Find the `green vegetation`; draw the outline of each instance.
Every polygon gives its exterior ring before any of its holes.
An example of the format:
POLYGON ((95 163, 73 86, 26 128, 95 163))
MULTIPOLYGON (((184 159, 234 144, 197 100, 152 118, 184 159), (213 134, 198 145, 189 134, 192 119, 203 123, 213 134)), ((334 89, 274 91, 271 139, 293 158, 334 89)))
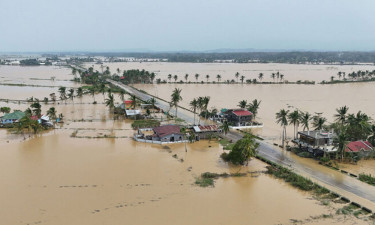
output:
POLYGON ((0 110, 0 112, 6 114, 6 113, 10 113, 11 109, 10 107, 1 107, 0 110))
POLYGON ((267 173, 284 180, 285 182, 289 183, 293 186, 305 191, 311 191, 318 188, 319 187, 310 180, 303 177, 294 173, 290 170, 283 167, 277 166, 267 166, 267 173))
POLYGON ((223 147, 224 150, 232 150, 234 145, 236 144, 231 142, 230 142, 226 139, 221 139, 219 142, 223 147))
POLYGON ((155 127, 160 126, 160 121, 155 120, 151 120, 145 119, 147 120, 136 120, 131 124, 133 125, 131 125, 133 129, 140 128, 151 128, 155 127))
POLYGON ((197 185, 201 187, 209 187, 209 186, 213 187, 214 185, 214 179, 217 179, 221 177, 225 178, 230 177, 239 177, 248 175, 245 173, 231 173, 233 174, 223 173, 219 174, 217 173, 205 172, 200 175, 200 177, 197 177, 195 183, 197 185))
POLYGON ((360 82, 370 82, 375 81, 375 70, 371 71, 368 70, 364 71, 358 70, 360 71, 354 71, 350 73, 347 74, 344 72, 339 71, 337 74, 338 80, 337 79, 336 81, 334 76, 331 76, 331 80, 329 81, 323 81, 320 83, 325 84, 332 84, 341 83, 360 82))
POLYGON ((361 181, 367 183, 371 185, 374 185, 375 187, 375 176, 374 178, 371 174, 367 174, 361 173, 358 178, 361 181))
POLYGON ((252 136, 248 135, 245 135, 242 139, 236 142, 233 147, 229 153, 222 153, 221 156, 222 159, 227 162, 230 162, 235 165, 247 165, 251 157, 255 157, 256 155, 256 149, 257 149, 259 145, 252 136))

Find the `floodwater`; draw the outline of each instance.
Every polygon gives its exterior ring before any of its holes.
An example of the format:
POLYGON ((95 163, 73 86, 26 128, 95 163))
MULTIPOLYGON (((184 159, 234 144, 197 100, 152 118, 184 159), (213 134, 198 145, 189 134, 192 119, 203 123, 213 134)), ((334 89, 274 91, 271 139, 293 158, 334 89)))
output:
MULTIPOLYGON (((336 216, 326 219, 312 219, 311 216, 319 218, 324 214, 335 214, 337 207, 333 205, 325 206, 308 193, 299 191, 280 180, 275 179, 263 173, 266 165, 258 160, 252 160, 247 167, 232 167, 221 161, 219 156, 223 151, 221 146, 216 142, 203 141, 187 145, 187 153, 184 144, 168 145, 153 145, 134 142, 132 138, 131 120, 114 120, 103 103, 103 96, 99 94, 94 97, 98 104, 94 105, 92 95, 53 104, 42 105, 43 114, 50 107, 56 107, 57 112, 64 114, 65 125, 57 125, 57 129, 34 136, 13 134, 6 130, 0 129, 0 214, 0 224, 174 224, 290 224, 292 219, 302 221, 306 224, 359 224, 366 223, 351 216, 336 216), (203 188, 193 185, 196 177, 206 171, 213 172, 259 172, 245 177, 217 179, 213 188, 203 188), (119 138, 94 138, 105 134, 110 134, 119 138), (71 134, 78 130, 77 136, 71 138, 71 134)), ((0 102, 0 106, 8 106, 14 109, 25 109, 29 104, 0 102)), ((30 93, 18 88, 13 99, 26 99, 30 93)), ((0 98, 12 91, 0 86, 0 98)), ((166 85, 159 88, 160 93, 168 93, 162 87, 170 87, 166 85)), ((44 88, 34 87, 36 94, 44 88)), ((32 76, 37 76, 38 71, 34 71, 32 76)), ((120 101, 116 94, 116 102, 120 101)), ((196 88, 198 92, 203 88, 196 88)))
MULTIPOLYGON (((179 63, 157 62, 129 62, 125 63, 105 63, 104 66, 109 66, 112 72, 116 73, 117 67, 121 70, 138 69, 144 69, 151 72, 155 72, 158 78, 167 80, 169 74, 178 75, 178 81, 182 80, 185 81, 184 76, 189 73, 188 81, 195 82, 196 80, 194 75, 198 73, 200 75, 197 82, 206 81, 206 75, 210 75, 209 82, 217 81, 216 76, 220 73, 222 82, 228 80, 236 80, 235 75, 236 71, 240 73, 239 80, 242 75, 247 79, 258 79, 259 72, 264 74, 263 81, 271 82, 272 81, 277 81, 277 79, 273 80, 270 75, 278 71, 284 75, 284 79, 291 82, 294 82, 298 80, 307 80, 319 82, 323 80, 330 80, 331 76, 335 76, 335 79, 338 79, 337 74, 339 71, 344 72, 347 74, 354 71, 363 70, 374 70, 375 66, 371 65, 342 65, 344 66, 332 65, 282 64, 272 63, 265 64, 257 63, 238 64, 234 63, 179 63)), ((96 70, 101 71, 100 65, 94 65, 87 63, 85 67, 93 66, 96 70)))

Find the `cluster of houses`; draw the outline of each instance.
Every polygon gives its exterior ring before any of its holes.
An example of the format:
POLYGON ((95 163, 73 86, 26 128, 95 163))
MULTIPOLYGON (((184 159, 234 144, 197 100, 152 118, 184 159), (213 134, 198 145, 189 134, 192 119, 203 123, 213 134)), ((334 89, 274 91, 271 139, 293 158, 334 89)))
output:
POLYGON ((137 133, 133 136, 135 140, 141 142, 161 144, 174 143, 182 143, 186 142, 190 139, 190 135, 194 133, 194 141, 198 141, 201 139, 208 139, 214 135, 216 135, 222 132, 218 125, 194 126, 186 128, 185 132, 182 132, 180 126, 171 124, 167 124, 169 125, 164 125, 152 128, 138 129, 137 133))
MULTIPOLYGON (((300 149, 304 149, 311 153, 315 156, 321 156, 325 154, 330 153, 337 152, 338 148, 336 143, 334 143, 334 139, 338 136, 332 131, 330 132, 322 131, 302 131, 297 133, 297 139, 293 140, 293 141, 300 149)), ((374 147, 368 141, 364 141, 358 140, 360 141, 356 141, 350 142, 345 145, 345 152, 350 153, 356 153, 363 157, 369 156, 374 150, 374 147)))
MULTIPOLYGON (((25 118, 25 113, 21 111, 15 110, 14 112, 5 114, 4 116, 0 117, 0 125, 4 127, 11 126, 16 123, 18 123, 24 116, 25 118)), ((37 121, 42 125, 48 127, 52 127, 53 125, 53 123, 51 122, 49 117, 45 115, 40 116, 42 117, 35 116, 31 116, 30 119, 33 120, 37 121)))

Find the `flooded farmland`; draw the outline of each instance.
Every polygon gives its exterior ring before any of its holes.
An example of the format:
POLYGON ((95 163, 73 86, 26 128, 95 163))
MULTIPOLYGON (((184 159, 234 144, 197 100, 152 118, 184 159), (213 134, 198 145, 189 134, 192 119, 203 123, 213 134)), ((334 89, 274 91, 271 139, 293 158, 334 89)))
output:
MULTIPOLYGON (((0 219, 3 224, 201 224, 287 224, 295 223, 310 224, 366 224, 371 223, 348 215, 336 215, 337 208, 342 206, 333 203, 327 204, 318 200, 308 193, 300 191, 283 182, 264 173, 266 164, 255 159, 251 161, 247 167, 234 167, 222 162, 219 156, 224 150, 216 141, 202 141, 187 145, 187 153, 183 144, 165 145, 152 145, 134 142, 132 138, 131 120, 114 120, 104 104, 104 95, 98 94, 94 97, 98 104, 94 105, 92 96, 86 96, 65 102, 42 104, 43 113, 50 107, 56 107, 57 112, 64 114, 65 125, 57 125, 57 129, 34 136, 15 135, 4 129, 0 129, 0 198, 2 202, 0 209, 0 219), (243 177, 221 178, 215 181, 215 187, 204 188, 193 185, 197 176, 206 171, 219 173, 252 172, 256 174, 243 177), (107 133, 119 138, 96 138, 107 133), (78 131, 76 138, 71 136, 74 131, 78 131)), ((346 104, 353 110, 360 109, 374 117, 375 110, 370 104, 370 95, 374 90, 372 83, 355 85, 349 84, 333 86, 275 85, 212 85, 201 84, 179 85, 175 84, 153 85, 136 85, 148 92, 169 100, 171 88, 177 87, 182 88, 183 103, 186 107, 193 97, 211 95, 211 107, 235 107, 239 100, 256 98, 262 100, 259 118, 266 126, 257 132, 271 140, 279 138, 280 129, 274 122, 274 113, 282 107, 293 107, 312 112, 323 112, 330 120, 335 108, 346 104), (346 94, 342 90, 344 86, 351 90, 346 94)), ((48 80, 51 74, 56 74, 56 79, 67 80, 73 78, 69 70, 50 67, 33 67, 29 70, 24 67, 0 68, 0 77, 10 83, 39 84, 34 80, 22 79, 27 76, 48 80)), ((0 86, 0 99, 25 99, 32 96, 40 98, 47 97, 52 92, 57 93, 57 88, 0 86)), ((8 106, 14 109, 26 109, 30 104, 22 102, 0 102, 0 106, 8 106)), ((55 85, 78 86, 69 80, 55 85)), ((45 86, 54 81, 41 80, 45 86)), ((117 94, 115 102, 121 102, 117 94)))

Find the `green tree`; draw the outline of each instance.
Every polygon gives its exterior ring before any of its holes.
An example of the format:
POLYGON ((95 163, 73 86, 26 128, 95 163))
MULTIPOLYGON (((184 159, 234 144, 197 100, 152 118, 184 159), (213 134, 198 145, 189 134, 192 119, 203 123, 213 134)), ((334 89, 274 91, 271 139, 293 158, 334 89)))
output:
POLYGON ((105 103, 108 108, 109 106, 109 108, 111 112, 114 108, 114 98, 113 94, 108 93, 108 97, 109 98, 105 99, 105 103))
POLYGON ((235 73, 235 77, 236 79, 238 84, 238 79, 240 75, 240 73, 238 72, 235 73))
POLYGON ((6 114, 6 113, 10 113, 11 109, 10 107, 1 107, 0 110, 0 112, 6 114))
POLYGON ((315 130, 322 130, 325 123, 326 123, 327 119, 323 117, 322 118, 319 114, 319 116, 315 116, 314 115, 312 124, 315 130))
POLYGON ((248 165, 248 163, 251 157, 255 157, 257 152, 257 149, 259 145, 259 143, 257 143, 252 135, 246 135, 245 137, 236 142, 231 151, 227 154, 228 153, 223 153, 221 157, 226 161, 228 161, 235 165, 248 165))
POLYGON ((76 91, 78 97, 82 97, 83 93, 83 91, 82 87, 79 87, 76 91))
POLYGON ((221 124, 221 128, 225 136, 229 131, 229 124, 227 120, 224 120, 222 126, 221 124))
POLYGON ((258 77, 261 82, 264 76, 264 74, 263 73, 259 73, 258 77))
POLYGON ((242 84, 243 84, 245 78, 246 77, 242 75, 240 79, 242 84))
POLYGON ((187 84, 188 80, 189 74, 185 74, 185 75, 184 77, 187 84))
POLYGON ((191 104, 189 104, 192 110, 193 110, 194 116, 194 126, 195 124, 195 119, 196 113, 198 106, 198 102, 195 97, 190 103, 191 104))
POLYGON ((68 95, 68 99, 69 97, 72 101, 73 103, 74 94, 74 90, 72 87, 70 90, 69 88, 68 95))
POLYGON ((301 123, 303 127, 303 131, 305 131, 305 129, 309 130, 309 125, 310 121, 312 118, 311 119, 311 114, 307 112, 303 113, 301 113, 300 122, 301 123))
POLYGON ((182 90, 177 88, 175 88, 172 93, 171 98, 171 102, 172 106, 174 106, 176 110, 175 113, 175 119, 177 119, 177 115, 178 103, 182 100, 181 93, 182 90))
POLYGON ((172 76, 172 74, 168 74, 168 78, 169 82, 171 82, 172 76))
POLYGON ((207 82, 206 83, 210 82, 209 81, 210 75, 207 74, 206 77, 207 82))
POLYGON ((245 100, 241 100, 238 105, 238 107, 243 108, 243 109, 246 108, 247 104, 247 101, 245 100))
POLYGON ((48 108, 47 115, 48 116, 52 119, 55 120, 57 118, 56 114, 57 116, 57 112, 55 108, 56 107, 51 107, 49 110, 48 108))
POLYGON ((66 98, 66 87, 60 87, 58 90, 60 94, 60 98, 61 100, 65 100, 66 98))
POLYGON ((221 75, 219 74, 218 73, 216 77, 218 81, 219 83, 221 79, 221 75))
POLYGON ((334 115, 335 119, 336 117, 335 121, 340 122, 342 125, 346 123, 347 115, 346 115, 349 109, 350 108, 346 106, 342 106, 344 107, 341 107, 337 109, 336 110, 337 114, 334 115))
POLYGON ((294 110, 294 111, 288 114, 288 120, 289 124, 293 124, 294 128, 294 140, 296 137, 296 133, 298 129, 301 115, 299 111, 298 110, 294 110))
POLYGON ((284 144, 286 137, 286 126, 288 125, 288 121, 287 116, 289 112, 289 110, 281 109, 280 111, 276 113, 276 122, 282 126, 283 127, 282 140, 282 145, 284 148, 284 144))
POLYGON ((261 101, 259 101, 256 99, 254 99, 250 104, 249 102, 248 111, 250 111, 253 115, 253 119, 255 120, 258 113, 259 108, 261 103, 261 101))
POLYGON ((38 119, 41 115, 41 106, 39 102, 33 102, 35 103, 31 104, 31 108, 34 109, 31 111, 35 114, 33 115, 36 115, 38 116, 38 119))
POLYGON ((179 75, 174 75, 173 78, 175 81, 176 82, 177 82, 178 76, 179 75))
POLYGON ((197 81, 198 83, 198 79, 200 75, 199 74, 195 74, 196 83, 197 81))

